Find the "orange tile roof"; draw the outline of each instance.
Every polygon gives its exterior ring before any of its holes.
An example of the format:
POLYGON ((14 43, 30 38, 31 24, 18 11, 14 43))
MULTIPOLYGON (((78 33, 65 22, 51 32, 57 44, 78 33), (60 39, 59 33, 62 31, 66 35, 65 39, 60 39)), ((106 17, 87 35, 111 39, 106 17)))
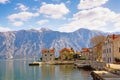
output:
POLYGON ((82 50, 80 51, 85 52, 89 52, 89 48, 82 48, 82 50))
POLYGON ((108 35, 108 37, 113 39, 113 40, 119 37, 120 37, 120 34, 116 35, 117 34, 111 34, 113 35, 108 35))
POLYGON ((53 48, 54 49, 50 49, 49 52, 51 53, 55 53, 55 49, 53 48))
POLYGON ((42 53, 47 53, 49 51, 46 49, 42 49, 42 53))
POLYGON ((60 50, 60 54, 61 53, 65 51, 69 52, 73 52, 74 51, 69 48, 64 48, 60 50))
POLYGON ((54 48, 52 49, 42 49, 42 53, 47 53, 47 52, 51 53, 55 53, 55 49, 54 48))

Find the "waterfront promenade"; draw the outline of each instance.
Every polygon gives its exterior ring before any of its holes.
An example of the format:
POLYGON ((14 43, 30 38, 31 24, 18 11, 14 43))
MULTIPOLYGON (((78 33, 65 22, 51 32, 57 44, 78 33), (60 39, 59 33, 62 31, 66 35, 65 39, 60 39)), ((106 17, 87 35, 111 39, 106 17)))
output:
MULTIPOLYGON (((82 61, 77 61, 74 63, 77 68, 84 68, 85 66, 89 66, 87 68, 91 68, 94 70, 91 72, 91 76, 93 77, 93 80, 120 80, 120 65, 118 64, 107 64, 102 62, 92 61, 87 60, 89 61, 84 60, 82 61)), ((86 69, 88 70, 90 69, 86 69)))
POLYGON ((38 65, 45 64, 58 65, 70 64, 74 64, 76 62, 74 61, 64 61, 60 60, 56 60, 54 61, 42 62, 32 62, 28 64, 31 65, 38 65))
POLYGON ((91 73, 92 78, 93 76, 93 80, 120 80, 120 76, 113 74, 107 71, 94 71, 92 72, 91 73))

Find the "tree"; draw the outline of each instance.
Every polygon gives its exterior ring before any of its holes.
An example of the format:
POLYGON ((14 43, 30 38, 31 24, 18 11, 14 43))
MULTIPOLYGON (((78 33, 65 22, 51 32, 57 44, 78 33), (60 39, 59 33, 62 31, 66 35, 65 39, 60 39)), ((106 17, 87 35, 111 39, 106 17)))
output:
POLYGON ((104 41, 106 37, 103 35, 98 35, 94 37, 90 40, 90 44, 93 46, 98 45, 96 44, 100 44, 99 43, 104 41))
POLYGON ((93 55, 95 59, 95 60, 100 61, 101 61, 102 57, 102 42, 105 41, 106 37, 102 35, 99 35, 94 37, 90 40, 92 41, 90 42, 93 47, 93 55))

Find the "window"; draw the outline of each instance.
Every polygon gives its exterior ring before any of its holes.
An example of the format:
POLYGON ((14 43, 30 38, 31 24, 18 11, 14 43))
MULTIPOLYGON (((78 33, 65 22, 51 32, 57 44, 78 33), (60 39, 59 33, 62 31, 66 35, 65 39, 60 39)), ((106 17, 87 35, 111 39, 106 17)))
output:
POLYGON ((110 63, 111 62, 111 58, 109 58, 110 63))
POLYGON ((107 52, 108 54, 108 50, 107 48, 107 52))
POLYGON ((109 48, 109 53, 111 53, 111 48, 109 48))
POLYGON ((49 55, 52 56, 52 54, 49 55))
POLYGON ((106 49, 104 49, 105 54, 106 53, 106 49))
POLYGON ((106 53, 106 49, 104 49, 104 53, 106 53))
POLYGON ((107 58, 107 62, 109 63, 109 58, 107 58))

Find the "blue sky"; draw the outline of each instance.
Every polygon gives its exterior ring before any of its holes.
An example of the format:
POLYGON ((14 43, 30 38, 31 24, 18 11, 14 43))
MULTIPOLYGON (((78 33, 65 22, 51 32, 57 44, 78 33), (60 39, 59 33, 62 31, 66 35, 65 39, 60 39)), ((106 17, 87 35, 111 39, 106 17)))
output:
POLYGON ((85 28, 93 30, 99 30, 107 32, 112 32, 119 31, 120 33, 120 0, 0 0, 0 30, 1 32, 8 31, 14 31, 23 29, 27 30, 28 29, 37 29, 39 30, 41 28, 49 28, 56 31, 67 32, 72 32, 81 28, 85 28))

